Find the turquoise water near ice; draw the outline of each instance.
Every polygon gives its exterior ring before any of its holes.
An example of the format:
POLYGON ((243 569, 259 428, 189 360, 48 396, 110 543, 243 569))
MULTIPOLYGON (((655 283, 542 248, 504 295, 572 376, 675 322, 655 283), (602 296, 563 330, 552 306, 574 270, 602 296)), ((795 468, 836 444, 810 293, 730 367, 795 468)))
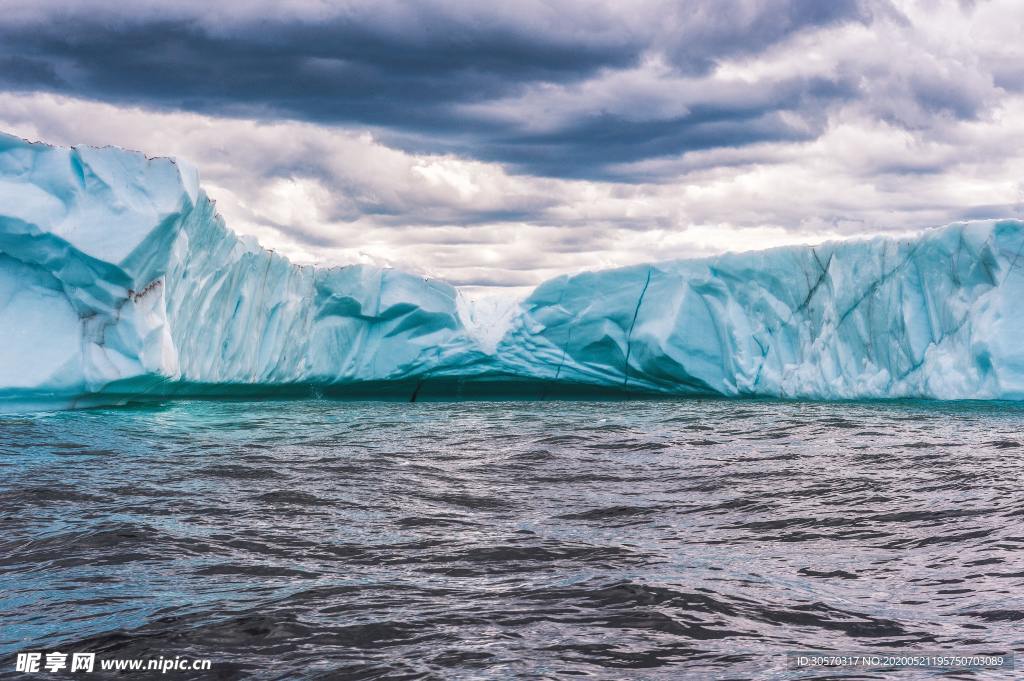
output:
POLYGON ((17 651, 92 651, 100 657, 205 657, 221 678, 566 678, 584 673, 596 678, 795 678, 784 657, 788 650, 1022 652, 1024 609, 1024 406, 1012 403, 871 402, 831 403, 696 399, 587 402, 351 402, 326 400, 172 401, 142 407, 0 417, 0 676, 12 673, 17 651))

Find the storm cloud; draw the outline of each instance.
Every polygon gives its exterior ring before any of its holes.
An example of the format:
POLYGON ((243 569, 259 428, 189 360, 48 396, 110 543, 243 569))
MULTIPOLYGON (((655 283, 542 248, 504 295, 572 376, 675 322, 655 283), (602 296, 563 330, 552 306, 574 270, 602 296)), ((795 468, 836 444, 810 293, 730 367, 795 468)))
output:
POLYGON ((509 5, 444 0, 416 2, 144 2, 12 0, 0 17, 0 128, 58 143, 110 143, 189 158, 198 165, 231 225, 300 260, 342 262, 370 259, 417 268, 467 284, 521 286, 562 271, 746 247, 916 229, 957 219, 1018 213, 1024 192, 1021 185, 1024 9, 1016 2, 845 0, 643 0, 631 3, 529 0, 509 5))
POLYGON ((690 96, 685 110, 640 117, 619 110, 597 110, 538 132, 474 105, 517 98, 532 86, 569 86, 657 59, 673 74, 700 83, 721 60, 756 53, 801 32, 872 19, 868 7, 856 1, 774 0, 756 2, 516 3, 514 10, 448 0, 418 3, 380 2, 326 6, 297 4, 275 12, 260 4, 228 3, 211 14, 205 4, 147 5, 101 2, 31 6, 0 19, 0 83, 13 90, 41 90, 123 104, 265 119, 285 118, 334 125, 364 125, 395 132, 420 150, 464 153, 510 163, 527 172, 578 175, 599 174, 606 161, 633 160, 719 146, 738 146, 760 141, 802 139, 818 130, 813 123, 808 130, 779 114, 786 112, 816 120, 828 102, 854 95, 850 82, 826 77, 796 78, 771 83, 771 94, 755 83, 728 103, 709 90, 706 97, 690 96))

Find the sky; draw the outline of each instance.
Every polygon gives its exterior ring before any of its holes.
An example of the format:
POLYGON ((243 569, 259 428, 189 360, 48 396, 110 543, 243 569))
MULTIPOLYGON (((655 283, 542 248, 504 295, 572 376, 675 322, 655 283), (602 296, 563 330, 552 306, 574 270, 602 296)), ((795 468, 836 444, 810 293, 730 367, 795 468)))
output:
POLYGON ((395 1, 137 0, 4 0, 0 20, 0 131, 58 144, 114 145, 186 159, 195 166, 229 226, 300 263, 371 263, 405 268, 480 291, 524 288, 561 273, 788 244, 911 232, 962 220, 1022 216, 1024 202, 1024 3, 1019 0, 631 0, 627 1, 519 0, 514 3, 444 0, 395 1))

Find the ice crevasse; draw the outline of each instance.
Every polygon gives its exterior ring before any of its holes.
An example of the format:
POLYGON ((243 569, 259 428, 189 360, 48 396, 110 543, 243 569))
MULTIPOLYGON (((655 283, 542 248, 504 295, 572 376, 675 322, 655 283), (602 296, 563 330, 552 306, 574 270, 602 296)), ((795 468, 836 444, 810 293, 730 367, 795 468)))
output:
POLYGON ((927 230, 912 238, 863 240, 783 248, 582 273, 548 280, 521 300, 475 302, 447 283, 394 269, 360 265, 330 268, 298 266, 227 229, 187 164, 114 148, 55 147, 0 134, 0 410, 47 406, 75 406, 172 395, 224 395, 282 391, 303 394, 376 395, 400 398, 630 394, 761 396, 825 399, 916 397, 947 399, 1024 399, 1024 223, 1014 220, 974 222, 927 230))

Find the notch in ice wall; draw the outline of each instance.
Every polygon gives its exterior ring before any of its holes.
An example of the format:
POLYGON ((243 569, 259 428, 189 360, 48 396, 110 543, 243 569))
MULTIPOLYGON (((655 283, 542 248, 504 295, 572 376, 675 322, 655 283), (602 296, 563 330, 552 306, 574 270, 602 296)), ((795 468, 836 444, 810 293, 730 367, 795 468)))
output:
POLYGON ((195 171, 179 163, 112 148, 60 148, 0 135, 0 401, 11 408, 28 404, 70 405, 149 394, 191 394, 268 387, 305 389, 382 383, 410 385, 413 398, 424 384, 485 385, 496 395, 515 384, 517 395, 540 397, 563 385, 628 392, 847 398, 861 397, 1024 398, 1024 278, 1024 226, 1018 221, 971 223, 928 231, 913 239, 887 239, 787 248, 586 273, 547 281, 520 303, 473 304, 444 282, 377 267, 302 268, 228 231, 200 187, 195 171))

